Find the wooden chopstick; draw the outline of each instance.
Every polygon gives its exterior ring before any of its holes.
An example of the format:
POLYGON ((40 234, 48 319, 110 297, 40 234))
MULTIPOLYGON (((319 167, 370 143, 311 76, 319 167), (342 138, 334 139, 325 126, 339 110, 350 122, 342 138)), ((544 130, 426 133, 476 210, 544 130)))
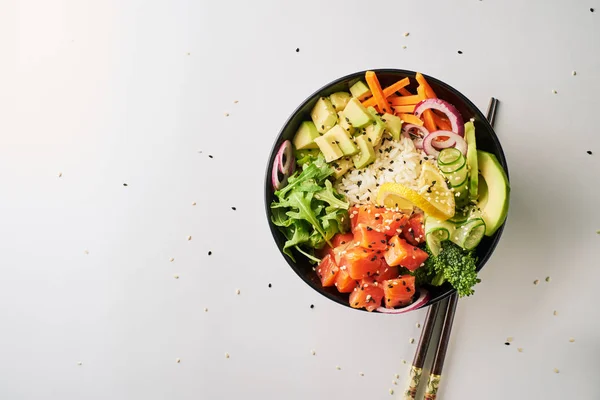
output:
MULTIPOLYGON (((443 366, 448 346, 458 299, 457 293, 453 293, 449 299, 445 310, 443 310, 445 314, 442 329, 437 347, 435 356, 424 397, 424 400, 434 400, 436 399, 442 374, 443 366)), ((415 382, 413 375, 414 364, 411 370, 411 378, 409 390, 405 394, 405 400, 414 400, 422 371, 422 363, 420 367, 417 371, 419 375, 415 382)), ((491 126, 494 127, 496 113, 499 102, 496 98, 491 97, 486 116, 491 126)), ((416 361, 422 347, 426 347, 424 353, 426 354, 428 345, 423 346, 422 341, 431 339, 431 332, 425 337, 425 329, 421 336, 415 357, 416 361)), ((431 316, 431 308, 427 314, 426 326, 431 325, 432 329, 435 322, 435 313, 431 316)), ((422 357, 424 363, 424 354, 422 357)), ((434 306, 440 304, 436 303, 434 306)))
POLYGON ((405 391, 404 400, 415 400, 417 391, 422 373, 423 366, 426 358, 427 352, 430 342, 439 308, 440 308, 440 302, 438 302, 429 307, 426 315, 424 324, 409 375, 409 388, 405 391))

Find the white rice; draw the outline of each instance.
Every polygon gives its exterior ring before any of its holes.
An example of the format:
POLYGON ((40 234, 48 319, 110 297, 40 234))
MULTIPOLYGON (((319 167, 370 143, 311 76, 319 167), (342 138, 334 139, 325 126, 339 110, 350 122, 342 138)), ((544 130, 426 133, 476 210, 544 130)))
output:
POLYGON ((425 161, 426 154, 415 148, 412 140, 403 136, 400 141, 394 141, 386 137, 384 141, 375 149, 377 157, 373 163, 362 169, 353 168, 336 181, 335 187, 339 193, 345 194, 350 204, 366 204, 374 202, 377 196, 379 186, 387 182, 393 182, 400 183, 408 187, 418 190, 417 182, 421 172, 421 162, 425 161))

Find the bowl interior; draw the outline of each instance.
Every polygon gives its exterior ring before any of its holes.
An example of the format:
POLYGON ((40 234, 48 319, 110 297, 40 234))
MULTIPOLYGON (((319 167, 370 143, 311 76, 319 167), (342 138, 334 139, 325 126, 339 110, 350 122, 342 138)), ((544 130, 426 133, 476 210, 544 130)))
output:
MULTIPOLYGON (((300 123, 305 120, 310 120, 310 111, 320 96, 326 96, 338 91, 348 91, 349 86, 358 80, 364 79, 365 70, 341 78, 316 91, 297 108, 285 124, 278 135, 270 154, 265 181, 265 205, 271 231, 278 248, 282 249, 286 239, 271 222, 269 207, 274 198, 270 175, 276 151, 284 140, 292 139, 300 123)), ((455 106, 462 115, 466 122, 473 117, 475 126, 477 145, 479 149, 495 154, 508 176, 508 170, 505 157, 497 136, 485 117, 474 104, 454 88, 432 77, 426 76, 429 83, 439 98, 446 100, 455 106)), ((295 262, 285 255, 281 253, 292 269, 309 285, 318 292, 332 300, 349 307, 348 294, 339 293, 334 287, 323 288, 312 266, 304 256, 297 254, 295 262)), ((415 72, 406 70, 386 69, 375 70, 383 88, 405 77, 411 77, 411 85, 406 88, 416 94, 415 72)), ((503 230, 504 224, 493 236, 484 238, 477 248, 477 271, 481 270, 491 255, 499 240, 503 230)), ((429 286, 430 296, 429 305, 450 295, 455 290, 446 283, 439 287, 429 286)))

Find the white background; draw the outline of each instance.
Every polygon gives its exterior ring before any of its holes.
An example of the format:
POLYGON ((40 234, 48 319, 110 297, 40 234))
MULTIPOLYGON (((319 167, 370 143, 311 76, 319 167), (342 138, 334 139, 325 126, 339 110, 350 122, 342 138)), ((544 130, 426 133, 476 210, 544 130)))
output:
POLYGON ((263 210, 263 178, 271 144, 287 117, 308 94, 335 78, 361 69, 390 67, 419 70, 455 86, 485 111, 490 95, 501 99, 496 128, 506 153, 512 180, 511 209, 503 238, 483 273, 475 297, 460 300, 440 392, 441 399, 573 399, 600 399, 600 313, 597 306, 600 246, 599 180, 600 4, 598 0, 574 1, 512 0, 400 1, 99 1, 1 0, 0 9, 0 399, 399 399, 415 347, 408 339, 418 338, 424 310, 404 316, 373 315, 348 309, 325 299, 304 284, 285 263, 272 241, 263 210))

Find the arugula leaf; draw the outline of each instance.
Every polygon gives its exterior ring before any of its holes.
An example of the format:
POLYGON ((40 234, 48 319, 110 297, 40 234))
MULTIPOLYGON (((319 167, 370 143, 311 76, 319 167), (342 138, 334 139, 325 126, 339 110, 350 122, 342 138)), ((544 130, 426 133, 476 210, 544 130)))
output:
POLYGON ((294 228, 292 237, 287 240, 283 248, 283 252, 288 255, 291 259, 295 261, 291 251, 291 248, 304 243, 308 241, 310 236, 306 223, 297 220, 294 224, 294 228))
POLYGON ((307 165, 305 169, 300 173, 296 172, 292 176, 288 178, 288 184, 283 188, 275 192, 275 195, 280 198, 284 198, 286 194, 302 183, 311 179, 313 179, 318 182, 323 180, 334 173, 334 169, 330 167, 326 164, 322 155, 320 155, 319 158, 312 163, 307 165))
POLYGON ((279 227, 290 227, 293 223, 293 219, 291 219, 286 215, 286 211, 283 208, 277 207, 276 208, 272 207, 272 211, 271 220, 273 224, 279 227))
POLYGON ((322 228, 317 216, 311 208, 311 201, 313 197, 313 193, 305 193, 293 191, 289 196, 288 200, 291 205, 298 210, 297 212, 289 211, 286 214, 291 217, 297 219, 305 220, 311 224, 314 228, 317 231, 324 237, 326 242, 331 246, 330 242, 322 228))
POLYGON ((329 180, 325 180, 325 189, 321 190, 315 194, 315 198, 327 202, 331 206, 347 210, 349 207, 349 203, 341 200, 337 198, 333 190, 332 184, 329 180))

